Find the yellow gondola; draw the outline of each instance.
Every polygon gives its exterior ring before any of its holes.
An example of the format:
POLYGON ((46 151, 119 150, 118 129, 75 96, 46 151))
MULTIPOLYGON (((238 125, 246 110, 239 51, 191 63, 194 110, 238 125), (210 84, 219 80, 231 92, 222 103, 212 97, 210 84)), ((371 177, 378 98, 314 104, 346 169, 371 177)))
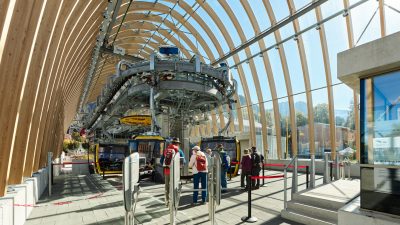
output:
POLYGON ((158 135, 139 135, 133 137, 133 139, 128 141, 129 150, 131 153, 135 152, 139 152, 140 162, 140 175, 153 174, 153 176, 156 169, 156 165, 159 161, 165 147, 165 139, 158 135))
POLYGON ((100 143, 95 145, 95 171, 100 174, 114 174, 122 174, 122 167, 124 158, 129 155, 129 150, 128 145, 124 144, 110 144, 100 143))

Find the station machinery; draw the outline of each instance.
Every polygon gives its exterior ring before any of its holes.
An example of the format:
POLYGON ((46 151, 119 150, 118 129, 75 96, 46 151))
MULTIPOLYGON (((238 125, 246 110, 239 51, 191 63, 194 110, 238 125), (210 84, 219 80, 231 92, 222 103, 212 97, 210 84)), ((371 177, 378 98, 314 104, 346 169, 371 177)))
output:
MULTIPOLYGON (((203 63, 198 55, 193 56, 191 60, 179 59, 177 47, 161 47, 158 54, 152 53, 149 60, 133 63, 122 59, 116 66, 116 73, 110 77, 96 102, 96 107, 83 118, 84 126, 93 136, 93 141, 104 145, 117 142, 126 144, 132 136, 136 137, 130 146, 131 151, 137 151, 141 152, 146 161, 156 163, 166 143, 163 137, 180 137, 182 141, 188 137, 188 126, 198 124, 208 120, 210 116, 210 111, 220 106, 228 106, 225 112, 228 121, 225 126, 220 128, 219 135, 223 134, 227 129, 231 120, 231 104, 235 102, 233 98, 235 93, 236 81, 231 78, 228 67, 225 63, 221 63, 217 68, 203 63), (127 123, 121 119, 128 116, 136 117, 137 123, 127 123), (147 122, 141 115, 150 118, 147 122), (140 135, 147 132, 147 137, 140 135)), ((184 149, 189 157, 189 144, 184 143, 184 149)))

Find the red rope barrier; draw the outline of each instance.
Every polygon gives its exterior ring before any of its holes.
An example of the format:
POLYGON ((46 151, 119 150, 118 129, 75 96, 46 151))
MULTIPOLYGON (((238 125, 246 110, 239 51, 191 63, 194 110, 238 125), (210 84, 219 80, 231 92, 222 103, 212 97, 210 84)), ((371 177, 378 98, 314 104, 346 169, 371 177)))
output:
POLYGON ((231 162, 232 165, 240 164, 240 162, 231 162))
POLYGON ((251 179, 255 180, 258 179, 265 179, 278 178, 282 178, 285 176, 283 175, 271 175, 267 176, 251 176, 251 179))

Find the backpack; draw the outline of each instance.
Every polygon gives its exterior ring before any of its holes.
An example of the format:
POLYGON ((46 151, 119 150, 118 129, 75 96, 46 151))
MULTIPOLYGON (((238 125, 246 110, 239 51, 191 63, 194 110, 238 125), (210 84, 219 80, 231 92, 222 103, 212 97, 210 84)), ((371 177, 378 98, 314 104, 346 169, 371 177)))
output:
POLYGON ((171 165, 171 162, 175 152, 176 151, 172 148, 168 148, 164 151, 166 151, 165 154, 164 165, 168 167, 171 165))
POLYGON ((206 166, 206 157, 203 155, 197 155, 196 158, 196 167, 199 172, 205 171, 207 169, 206 166))
POLYGON ((223 153, 221 158, 222 160, 222 169, 228 170, 230 167, 229 160, 229 156, 225 153, 223 153))
POLYGON ((257 153, 252 153, 252 161, 253 167, 257 167, 261 166, 259 165, 261 161, 261 158, 259 154, 257 153))

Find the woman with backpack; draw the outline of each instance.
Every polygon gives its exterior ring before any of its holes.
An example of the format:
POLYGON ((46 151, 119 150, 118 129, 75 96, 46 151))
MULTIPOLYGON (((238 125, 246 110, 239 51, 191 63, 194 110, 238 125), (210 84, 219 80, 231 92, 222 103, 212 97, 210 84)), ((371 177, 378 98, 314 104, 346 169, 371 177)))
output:
MULTIPOLYGON (((199 183, 201 183, 201 189, 207 189, 207 182, 208 164, 206 156, 203 152, 200 151, 200 147, 195 145, 192 149, 193 153, 190 159, 189 164, 189 168, 192 168, 193 178, 194 189, 198 189, 199 187, 199 183)), ((196 203, 197 205, 198 195, 198 191, 194 191, 193 194, 193 203, 190 205, 194 206, 196 203)), ((202 191, 201 198, 202 196, 202 204, 205 204, 206 201, 207 191, 202 191)))

